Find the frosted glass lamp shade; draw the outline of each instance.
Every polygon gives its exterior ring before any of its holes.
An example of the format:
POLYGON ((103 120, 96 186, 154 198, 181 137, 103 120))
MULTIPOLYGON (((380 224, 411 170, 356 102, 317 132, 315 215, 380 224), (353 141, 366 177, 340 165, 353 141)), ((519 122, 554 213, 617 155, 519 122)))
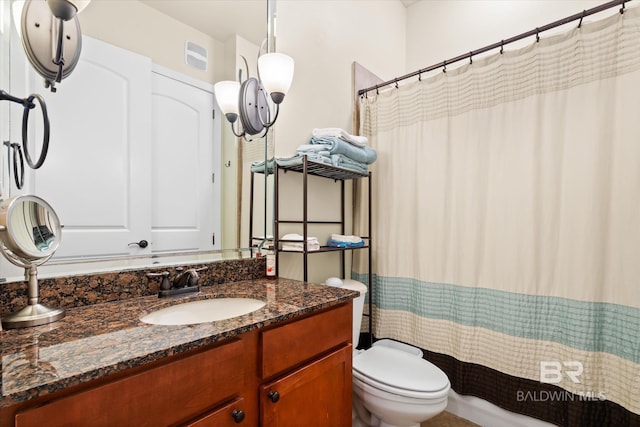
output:
POLYGON ((294 71, 294 62, 292 58, 287 55, 280 53, 269 53, 260 56, 258 59, 258 68, 260 79, 265 90, 269 93, 276 104, 281 103, 289 89, 292 82, 294 71))
POLYGON ((218 105, 225 116, 231 123, 235 122, 239 113, 239 101, 240 83, 235 81, 222 81, 214 84, 214 91, 218 105))
POLYGON ((23 11, 25 4, 25 0, 13 0, 11 4, 12 13, 14 25, 21 40, 22 39, 21 24, 22 11, 23 11))
POLYGON ((47 3, 53 15, 61 19, 65 20, 69 20, 78 13, 79 13, 89 4, 91 0, 47 0, 47 3))

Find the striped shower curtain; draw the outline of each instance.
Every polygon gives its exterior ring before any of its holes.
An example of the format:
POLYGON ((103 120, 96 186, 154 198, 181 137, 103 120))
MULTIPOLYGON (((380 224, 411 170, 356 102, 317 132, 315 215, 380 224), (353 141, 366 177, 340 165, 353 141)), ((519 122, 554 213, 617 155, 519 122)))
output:
MULTIPOLYGON (((374 336, 394 338, 466 362, 483 366, 507 375, 553 385, 587 399, 610 401, 637 415, 640 411, 640 7, 532 43, 521 49, 496 53, 454 69, 361 98, 360 134, 367 136, 379 155, 373 167, 374 181, 373 231, 374 261, 374 336)), ((354 262, 356 276, 367 273, 354 262)), ((527 398, 525 389, 512 399, 527 398)))

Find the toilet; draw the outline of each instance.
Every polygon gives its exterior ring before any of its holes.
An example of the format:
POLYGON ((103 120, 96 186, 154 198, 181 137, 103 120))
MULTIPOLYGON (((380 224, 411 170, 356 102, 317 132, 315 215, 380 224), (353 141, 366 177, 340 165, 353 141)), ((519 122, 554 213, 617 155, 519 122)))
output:
MULTIPOLYGON (((364 284, 350 279, 346 279, 341 282, 341 287, 359 292, 360 296, 353 300, 353 427, 373 426, 378 427, 419 427, 420 423, 433 417, 445 409, 450 388, 450 383, 445 373, 431 363, 422 358, 422 350, 404 343, 385 339, 377 341, 368 350, 357 350, 365 296, 367 288, 364 284)), ((326 283, 335 286, 340 284, 332 277, 326 283)))

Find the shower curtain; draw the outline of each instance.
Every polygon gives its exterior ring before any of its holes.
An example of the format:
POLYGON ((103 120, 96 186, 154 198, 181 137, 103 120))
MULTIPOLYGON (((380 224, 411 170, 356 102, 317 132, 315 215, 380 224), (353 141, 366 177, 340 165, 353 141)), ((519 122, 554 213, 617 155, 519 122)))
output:
MULTIPOLYGON (((373 166, 374 336, 401 340, 466 363, 477 364, 506 375, 552 385, 568 392, 546 397, 550 405, 579 396, 582 401, 610 401, 635 414, 640 414, 640 14, 638 8, 531 43, 522 49, 497 53, 419 80, 361 98, 360 134, 368 137, 379 158, 373 166)), ((512 398, 524 405, 541 400, 534 389, 515 389, 512 398)), ((365 280, 366 268, 354 263, 355 277, 365 280)))

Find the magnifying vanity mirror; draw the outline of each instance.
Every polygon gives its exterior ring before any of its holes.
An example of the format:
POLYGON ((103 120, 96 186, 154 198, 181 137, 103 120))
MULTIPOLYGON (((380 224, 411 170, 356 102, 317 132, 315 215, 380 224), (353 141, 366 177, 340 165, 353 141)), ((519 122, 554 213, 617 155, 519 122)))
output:
POLYGON ((39 303, 39 292, 37 274, 37 268, 51 258, 60 244, 61 238, 61 225, 55 210, 44 200, 34 195, 24 195, 0 201, 0 250, 5 258, 15 265, 25 269, 25 277, 28 281, 28 306, 1 319, 4 328, 13 328, 42 325, 58 320, 64 316, 64 309, 50 308, 39 303))

